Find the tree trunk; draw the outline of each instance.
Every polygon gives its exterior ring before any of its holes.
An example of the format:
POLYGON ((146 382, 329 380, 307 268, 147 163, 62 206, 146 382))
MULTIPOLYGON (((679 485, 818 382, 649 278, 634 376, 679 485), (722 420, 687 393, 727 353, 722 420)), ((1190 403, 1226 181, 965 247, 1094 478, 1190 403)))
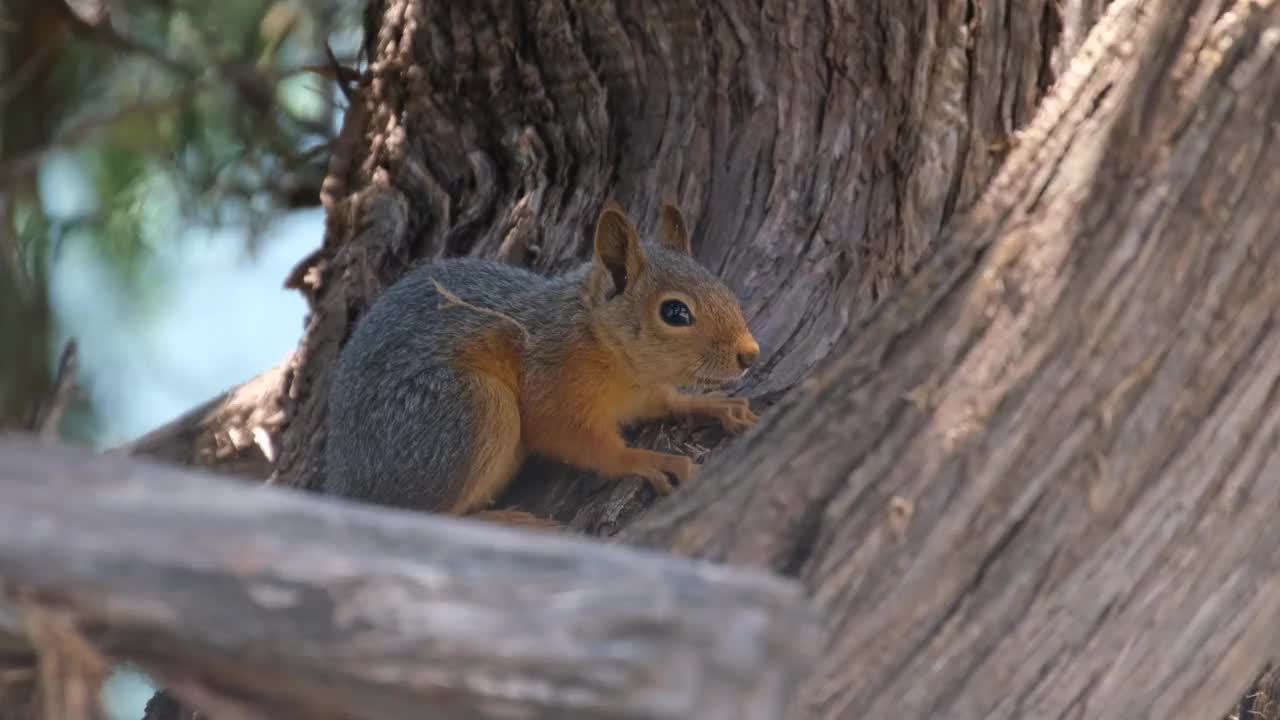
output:
POLYGON ((1222 714, 1280 642, 1280 540, 1276 394, 1280 384, 1280 338, 1275 323, 1280 294, 1280 248, 1270 236, 1279 221, 1280 151, 1273 143, 1279 85, 1280 7, 1240 3, 1225 13, 1171 3, 1117 2, 978 205, 943 235, 940 249, 867 323, 837 342, 824 366, 764 418, 743 449, 715 456, 697 486, 628 529, 626 539, 738 564, 757 564, 797 573, 839 624, 806 696, 805 717, 1207 717, 1222 714))
POLYGON ((352 323, 384 287, 420 259, 480 253, 554 272, 585 256, 587 229, 602 199, 616 195, 647 231, 663 195, 674 196, 694 221, 695 253, 741 293, 763 354, 742 390, 768 411, 750 435, 727 443, 711 432, 648 427, 639 442, 712 448, 699 482, 634 519, 652 500, 639 480, 608 484, 546 463, 529 467, 506 499, 589 531, 697 557, 764 567, 803 579, 833 622, 828 647, 793 717, 1222 717, 1280 641, 1280 536, 1274 396, 1279 385, 1277 194, 1280 9, 1274 2, 1114 1, 1064 74, 1058 76, 1100 2, 720 2, 428 4, 425 0, 373 0, 368 14, 370 67, 325 182, 326 241, 290 278, 312 303, 305 339, 280 375, 284 425, 271 439, 275 481, 310 488, 322 472, 324 391, 334 358, 352 323))
MULTIPOLYGON (((370 3, 371 78, 346 123, 345 143, 333 159, 323 198, 329 215, 324 247, 292 276, 311 301, 312 312, 293 372, 277 479, 310 488, 323 471, 323 417, 328 376, 340 343, 376 295, 415 261, 460 254, 492 255, 554 273, 588 256, 588 231, 605 196, 617 196, 644 232, 654 227, 661 197, 673 196, 694 221, 695 254, 738 291, 763 352, 743 391, 765 407, 813 372, 845 330, 908 272, 956 208, 969 206, 993 174, 1015 129, 1025 122, 1052 77, 1051 61, 1060 25, 1053 2, 926 3, 895 0, 873 3, 773 2, 758 10, 743 2, 718 3, 713 9, 685 0, 655 2, 479 3, 468 7, 392 0, 370 3)), ((595 532, 613 532, 652 500, 639 480, 603 486, 589 475, 533 462, 507 499, 595 532)), ((642 442, 714 447, 721 438, 707 432, 691 437, 651 428, 642 442)))

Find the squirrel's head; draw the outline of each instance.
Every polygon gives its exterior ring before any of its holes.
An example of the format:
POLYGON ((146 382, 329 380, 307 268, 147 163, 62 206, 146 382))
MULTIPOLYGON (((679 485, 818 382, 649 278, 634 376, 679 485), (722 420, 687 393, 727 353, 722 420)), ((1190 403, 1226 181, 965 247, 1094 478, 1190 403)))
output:
POLYGON ((663 207, 656 242, 643 242, 619 204, 609 200, 598 217, 594 241, 594 258, 588 281, 587 297, 596 326, 626 358, 643 381, 688 386, 718 386, 740 378, 755 361, 760 349, 748 328, 735 294, 693 258, 686 224, 679 210, 669 203, 663 207))

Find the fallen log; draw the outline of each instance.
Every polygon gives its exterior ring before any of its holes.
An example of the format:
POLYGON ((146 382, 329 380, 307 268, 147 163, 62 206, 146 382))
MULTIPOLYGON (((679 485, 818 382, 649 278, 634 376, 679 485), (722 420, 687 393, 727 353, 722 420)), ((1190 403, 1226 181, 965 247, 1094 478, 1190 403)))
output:
POLYGON ((388 718, 494 718, 778 718, 820 643, 820 621, 796 586, 766 573, 693 562, 552 532, 523 531, 456 519, 374 507, 127 458, 7 439, 0 449, 0 629, 46 638, 39 651, 59 654, 59 667, 106 668, 93 655, 136 663, 185 700, 233 717, 388 718))

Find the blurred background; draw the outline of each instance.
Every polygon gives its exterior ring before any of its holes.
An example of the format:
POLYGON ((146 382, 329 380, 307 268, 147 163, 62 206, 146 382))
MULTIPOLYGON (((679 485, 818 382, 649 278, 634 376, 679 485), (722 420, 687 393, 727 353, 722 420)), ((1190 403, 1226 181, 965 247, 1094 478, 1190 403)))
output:
MULTIPOLYGON (((126 442, 274 364, 297 343, 306 310, 301 296, 281 286, 290 268, 320 243, 324 227, 318 192, 345 106, 341 68, 357 67, 364 3, 322 0, 4 0, 0 10, 0 431, 48 426, 62 439, 103 449, 126 442), (61 359, 74 340, 74 390, 55 402, 61 359)), ((152 690, 139 675, 121 671, 105 688, 113 718, 136 720, 152 690)))

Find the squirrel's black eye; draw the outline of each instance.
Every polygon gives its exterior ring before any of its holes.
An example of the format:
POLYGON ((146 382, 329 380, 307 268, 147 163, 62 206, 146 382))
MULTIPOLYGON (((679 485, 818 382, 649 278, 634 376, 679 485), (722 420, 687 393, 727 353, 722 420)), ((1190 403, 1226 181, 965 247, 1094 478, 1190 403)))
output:
POLYGON ((679 300, 671 299, 663 302, 660 308, 660 316, 665 323, 675 326, 687 326, 693 324, 693 317, 687 305, 679 300))

